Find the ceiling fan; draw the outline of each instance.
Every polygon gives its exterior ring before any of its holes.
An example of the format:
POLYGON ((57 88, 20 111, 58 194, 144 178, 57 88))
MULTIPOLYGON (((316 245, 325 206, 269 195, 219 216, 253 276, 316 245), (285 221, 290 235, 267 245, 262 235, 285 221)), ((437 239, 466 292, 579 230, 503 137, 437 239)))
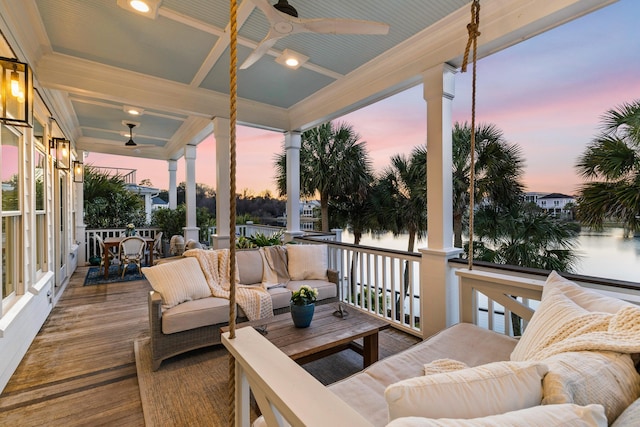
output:
POLYGON ((307 19, 299 18, 296 9, 285 0, 278 0, 277 4, 271 5, 268 0, 251 0, 265 15, 270 23, 270 30, 266 36, 244 62, 239 69, 245 69, 251 66, 269 50, 279 39, 292 34, 307 32, 330 34, 387 34, 389 30, 389 24, 370 21, 334 18, 307 19))
POLYGON ((152 144, 137 144, 133 139, 133 128, 137 126, 137 123, 126 122, 124 123, 128 128, 129 126, 129 140, 125 143, 125 147, 127 148, 131 148, 135 149, 153 147, 155 146, 152 144))

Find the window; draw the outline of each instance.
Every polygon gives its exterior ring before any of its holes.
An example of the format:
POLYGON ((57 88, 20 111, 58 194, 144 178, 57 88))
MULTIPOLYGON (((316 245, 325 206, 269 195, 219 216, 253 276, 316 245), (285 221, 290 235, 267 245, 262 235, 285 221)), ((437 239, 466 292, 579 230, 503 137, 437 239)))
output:
POLYGON ((34 161, 35 169, 34 173, 35 183, 35 216, 36 222, 35 227, 36 271, 46 271, 46 222, 45 199, 46 155, 36 148, 34 161))
POLYGON ((41 149, 44 149, 44 126, 37 120, 35 120, 33 130, 34 145, 36 146, 34 161, 35 199, 35 216, 36 220, 35 229, 35 240, 36 272, 41 272, 46 271, 46 265, 47 261, 46 256, 46 209, 45 186, 47 157, 41 149))
POLYGON ((20 185, 23 181, 20 157, 20 136, 2 124, 0 133, 1 143, 2 208, 2 296, 3 306, 10 303, 20 291, 18 285, 21 281, 22 249, 21 232, 22 226, 21 193, 20 185))

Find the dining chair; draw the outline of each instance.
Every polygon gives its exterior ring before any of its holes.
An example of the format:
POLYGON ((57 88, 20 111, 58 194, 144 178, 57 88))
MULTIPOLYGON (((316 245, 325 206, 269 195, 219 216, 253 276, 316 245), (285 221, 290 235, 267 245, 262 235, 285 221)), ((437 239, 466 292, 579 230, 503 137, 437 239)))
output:
POLYGON ((123 239, 120 243, 120 254, 122 269, 122 276, 123 278, 129 264, 135 264, 138 269, 138 273, 141 274, 141 263, 145 253, 146 242, 143 238, 136 236, 131 236, 123 239))
MULTIPOLYGON (((153 244, 151 249, 150 250, 153 251, 153 257, 154 261, 162 257, 162 238, 163 232, 159 232, 155 235, 153 244)), ((149 257, 149 249, 145 249, 145 260, 147 260, 148 262, 149 257)))
POLYGON ((118 265, 119 263, 118 257, 114 253, 110 251, 106 251, 105 247, 104 242, 101 236, 96 233, 94 236, 99 245, 99 255, 100 259, 99 272, 97 273, 101 274, 105 265, 105 250, 109 259, 109 265, 118 265))

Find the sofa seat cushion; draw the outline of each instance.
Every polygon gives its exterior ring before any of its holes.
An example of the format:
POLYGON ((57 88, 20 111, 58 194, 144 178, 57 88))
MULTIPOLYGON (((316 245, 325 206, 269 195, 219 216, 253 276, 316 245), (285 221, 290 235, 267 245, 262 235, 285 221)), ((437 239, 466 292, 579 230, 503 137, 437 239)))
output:
POLYGON ((209 297, 201 299, 185 302, 162 312, 162 333, 169 334, 184 331, 200 327, 223 323, 228 323, 229 315, 229 303, 227 299, 215 297, 209 297))
POLYGON ((497 361, 509 360, 509 356, 516 344, 516 339, 469 324, 461 323, 448 328, 402 352, 377 362, 361 372, 329 386, 329 389, 376 426, 385 426, 388 421, 388 412, 384 392, 388 386, 399 381, 423 375, 425 364, 440 359, 448 358, 460 361, 471 367, 497 361))
POLYGON ((286 288, 292 292, 298 291, 304 284, 314 289, 318 289, 318 294, 317 299, 318 301, 337 297, 337 287, 335 283, 324 280, 292 280, 287 284, 286 288))

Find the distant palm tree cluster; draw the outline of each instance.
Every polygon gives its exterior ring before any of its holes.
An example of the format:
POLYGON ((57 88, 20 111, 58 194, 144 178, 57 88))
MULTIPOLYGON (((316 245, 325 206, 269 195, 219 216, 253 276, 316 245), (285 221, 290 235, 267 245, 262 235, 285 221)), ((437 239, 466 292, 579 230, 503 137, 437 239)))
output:
POLYGON ((640 231, 640 99, 607 111, 602 118, 602 132, 593 139, 577 162, 576 168, 581 175, 589 181, 580 187, 577 201, 577 215, 581 222, 596 229, 601 229, 605 221, 621 221, 626 237, 640 231))
MULTIPOLYGON (((455 123, 453 130, 453 203, 454 245, 468 249, 468 243, 462 240, 468 231, 470 167, 475 167, 475 234, 474 259, 521 266, 570 271, 576 260, 576 255, 573 249, 578 232, 578 226, 550 216, 533 204, 524 201, 523 168, 524 161, 518 146, 507 142, 502 133, 494 124, 480 124, 475 131, 476 164, 471 164, 471 127, 466 123, 455 123)), ((427 146, 416 146, 409 155, 397 154, 391 157, 389 165, 380 173, 374 174, 364 140, 346 123, 327 123, 302 134, 300 157, 301 196, 311 197, 320 194, 322 225, 323 232, 335 227, 348 229, 354 236, 354 243, 358 245, 363 234, 391 232, 396 236, 405 233, 409 234, 408 251, 413 251, 416 239, 427 235, 427 146)), ((284 151, 275 157, 277 187, 280 195, 286 195, 286 155, 284 151)))

